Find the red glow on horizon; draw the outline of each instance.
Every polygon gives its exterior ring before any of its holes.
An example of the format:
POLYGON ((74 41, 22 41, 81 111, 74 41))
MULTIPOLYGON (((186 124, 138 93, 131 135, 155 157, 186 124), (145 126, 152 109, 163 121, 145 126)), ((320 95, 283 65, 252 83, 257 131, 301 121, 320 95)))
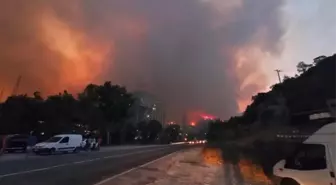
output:
POLYGON ((196 126, 196 124, 193 120, 190 124, 192 126, 196 126))
POLYGON ((203 111, 190 111, 189 113, 188 111, 187 118, 188 122, 195 122, 196 119, 196 121, 205 120, 213 120, 217 119, 217 117, 211 114, 206 113, 203 111))
POLYGON ((169 121, 171 122, 168 122, 168 126, 169 125, 177 124, 173 121, 169 121))
POLYGON ((207 114, 203 114, 201 115, 202 119, 207 120, 212 120, 216 119, 216 117, 212 115, 207 114))

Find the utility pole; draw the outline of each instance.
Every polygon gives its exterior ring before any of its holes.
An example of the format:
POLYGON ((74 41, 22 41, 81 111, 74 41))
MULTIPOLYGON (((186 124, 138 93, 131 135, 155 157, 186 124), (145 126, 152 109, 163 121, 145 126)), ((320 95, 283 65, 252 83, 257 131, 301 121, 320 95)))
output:
POLYGON ((281 82, 280 72, 281 74, 282 70, 278 69, 274 70, 276 71, 278 76, 279 82, 280 84, 281 82))
POLYGON ((22 76, 20 75, 17 80, 13 90, 12 95, 16 95, 17 92, 20 85, 21 80, 22 76))
POLYGON ((1 102, 4 90, 3 88, 0 92, 0 102, 1 102))

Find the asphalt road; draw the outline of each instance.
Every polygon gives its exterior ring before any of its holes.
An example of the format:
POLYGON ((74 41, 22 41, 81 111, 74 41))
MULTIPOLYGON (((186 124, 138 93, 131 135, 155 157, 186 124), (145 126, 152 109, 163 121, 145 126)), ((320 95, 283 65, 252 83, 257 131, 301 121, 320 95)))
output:
POLYGON ((104 179, 123 172, 134 167, 141 165, 166 155, 170 153, 191 147, 187 145, 162 145, 158 146, 143 147, 129 148, 121 148, 113 150, 106 150, 98 152, 83 152, 76 154, 71 154, 47 156, 32 156, 25 159, 2 161, 0 163, 0 184, 3 185, 92 185, 104 179))

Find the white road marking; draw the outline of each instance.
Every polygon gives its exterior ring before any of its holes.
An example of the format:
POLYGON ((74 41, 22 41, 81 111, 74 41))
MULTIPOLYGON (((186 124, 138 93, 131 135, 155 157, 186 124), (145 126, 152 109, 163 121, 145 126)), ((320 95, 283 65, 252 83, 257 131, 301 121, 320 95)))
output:
POLYGON ((74 162, 57 165, 52 166, 48 167, 35 169, 31 170, 17 172, 0 175, 0 179, 4 177, 8 177, 13 176, 26 174, 43 171, 54 169, 56 168, 68 166, 82 164, 104 159, 117 158, 131 155, 144 153, 153 151, 162 150, 168 148, 168 146, 164 146, 166 147, 161 147, 157 149, 146 150, 138 152, 133 152, 119 155, 115 155, 107 156, 99 158, 95 158, 81 161, 76 161, 74 162))
POLYGON ((169 145, 174 145, 187 144, 187 142, 174 142, 176 143, 172 143, 169 145))
POLYGON ((97 151, 100 152, 105 152, 117 150, 128 150, 137 149, 150 148, 162 146, 168 146, 166 145, 149 145, 143 146, 139 145, 141 146, 134 145, 136 146, 129 145, 131 146, 124 146, 120 147, 116 146, 110 147, 102 147, 101 150, 97 151))
POLYGON ((153 163, 163 159, 172 155, 180 151, 178 151, 165 155, 164 156, 157 159, 151 161, 144 164, 130 169, 120 173, 108 178, 101 181, 93 185, 103 185, 103 184, 116 178, 126 174, 135 170, 139 169, 143 167, 145 167, 153 163))

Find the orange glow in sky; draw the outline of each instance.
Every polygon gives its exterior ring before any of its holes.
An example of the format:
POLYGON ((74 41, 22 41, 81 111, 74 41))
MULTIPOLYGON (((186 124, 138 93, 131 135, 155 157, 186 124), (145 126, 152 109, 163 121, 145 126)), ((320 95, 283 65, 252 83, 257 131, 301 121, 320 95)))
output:
POLYGON ((202 0, 212 6, 189 3, 187 7, 177 1, 170 4, 148 2, 151 6, 146 6, 146 3, 132 3, 116 0, 123 3, 89 3, 85 1, 57 2, 41 1, 27 2, 23 0, 16 2, 8 1, 0 13, 5 21, 0 20, 0 24, 7 32, 1 31, 0 40, 1 51, 0 56, 1 62, 0 95, 3 90, 0 100, 4 100, 11 93, 18 75, 23 77, 18 92, 32 94, 35 90, 41 91, 44 97, 66 90, 75 95, 82 90, 88 83, 100 83, 107 81, 124 86, 131 92, 141 90, 154 94, 158 99, 166 104, 168 118, 176 121, 167 124, 178 124, 183 116, 184 124, 195 126, 205 120, 212 120, 244 111, 246 107, 251 101, 251 97, 267 86, 267 78, 260 69, 266 64, 260 60, 267 60, 266 53, 259 47, 264 31, 257 35, 257 39, 243 37, 243 42, 228 44, 223 38, 213 43, 213 39, 235 36, 225 32, 233 22, 242 20, 235 12, 240 7, 244 8, 245 2, 241 0, 232 0, 227 2, 202 0), (219 73, 213 73, 206 79, 196 73, 200 69, 204 69, 204 73, 220 70, 219 73), (167 90, 180 88, 178 97, 172 94, 167 90), (173 7, 180 7, 173 10, 162 11, 173 7), (11 37, 7 43, 2 41, 7 37, 11 37), (180 61, 191 65, 183 67, 180 61), (207 60, 214 60, 213 64, 208 65, 207 60), (210 92, 208 87, 219 88, 210 92), (218 52, 223 52, 223 57, 217 56, 218 52), (166 77, 174 73, 174 78, 166 77), (14 69, 7 74, 8 69, 14 69), (198 34, 207 36, 202 38, 198 34), (205 98, 212 96, 209 100, 205 98), (203 83, 193 83, 199 81, 203 83))
POLYGON ((250 45, 245 47, 237 49, 235 52, 235 65, 236 63, 235 69, 236 73, 240 86, 237 90, 238 98, 237 100, 238 110, 240 113, 245 111, 246 107, 251 104, 252 100, 252 96, 257 94, 259 92, 265 91, 268 86, 268 79, 266 74, 263 69, 264 63, 269 58, 268 54, 263 52, 257 47, 250 45))
POLYGON ((96 41, 92 41, 89 37, 79 30, 77 30, 61 20, 53 12, 46 11, 40 20, 41 39, 46 46, 52 51, 56 53, 60 56, 58 65, 60 66, 59 86, 62 88, 66 87, 71 88, 81 88, 85 85, 94 81, 103 72, 105 64, 105 58, 107 54, 114 50, 110 43, 109 46, 103 44, 96 41))

